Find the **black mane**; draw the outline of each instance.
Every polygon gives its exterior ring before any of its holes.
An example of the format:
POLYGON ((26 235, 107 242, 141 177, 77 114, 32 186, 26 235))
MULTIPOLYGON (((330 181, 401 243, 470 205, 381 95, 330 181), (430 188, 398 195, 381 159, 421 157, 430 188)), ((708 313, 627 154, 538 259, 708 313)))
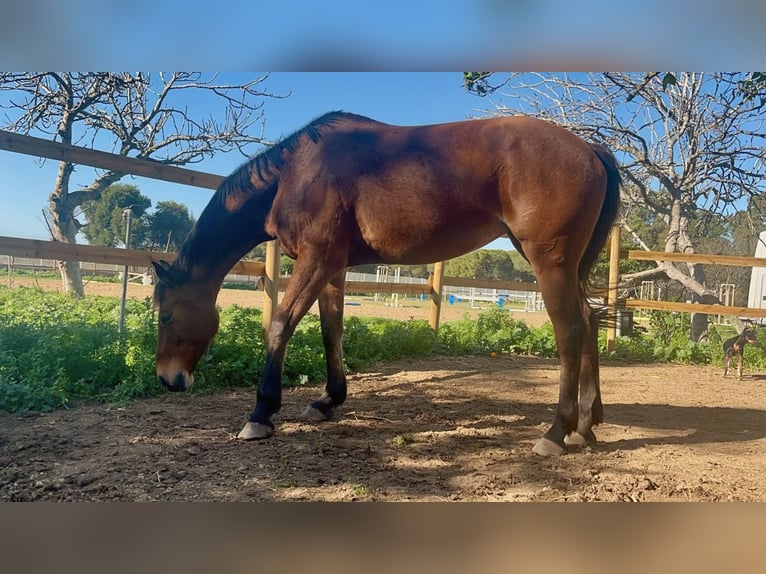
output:
POLYGON ((345 118, 354 118, 359 116, 341 111, 333 111, 325 114, 313 120, 305 126, 286 137, 246 162, 226 178, 219 187, 216 193, 220 201, 224 202, 231 193, 240 193, 244 190, 252 188, 254 181, 258 181, 263 185, 257 185, 257 189, 266 189, 276 182, 279 170, 284 164, 286 155, 295 151, 307 138, 312 142, 317 143, 321 138, 321 129, 345 118))

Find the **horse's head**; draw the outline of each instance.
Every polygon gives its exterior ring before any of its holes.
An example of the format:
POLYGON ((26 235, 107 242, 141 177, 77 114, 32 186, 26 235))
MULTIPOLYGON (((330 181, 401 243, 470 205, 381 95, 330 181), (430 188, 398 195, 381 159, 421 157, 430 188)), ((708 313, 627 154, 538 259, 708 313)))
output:
POLYGON ((171 391, 184 391, 193 384, 192 372, 218 329, 219 319, 215 304, 216 290, 212 290, 206 285, 192 282, 185 273, 170 266, 166 261, 152 262, 158 278, 154 293, 154 301, 159 310, 156 370, 160 382, 171 391))

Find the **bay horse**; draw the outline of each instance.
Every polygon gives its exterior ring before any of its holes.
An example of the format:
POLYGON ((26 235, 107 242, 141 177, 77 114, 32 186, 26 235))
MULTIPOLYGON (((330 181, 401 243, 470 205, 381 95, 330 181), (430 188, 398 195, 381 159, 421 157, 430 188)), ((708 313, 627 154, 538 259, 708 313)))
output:
POLYGON ((174 263, 153 262, 158 279, 153 296, 159 312, 156 370, 160 382, 171 391, 186 390, 193 382, 192 371, 218 329, 216 298, 225 276, 235 263, 258 244, 277 238, 284 253, 295 259, 294 270, 269 329, 266 360, 257 389, 255 408, 237 438, 246 440, 268 438, 275 430, 270 418, 281 408, 281 381, 286 348, 299 321, 317 299, 328 374, 324 393, 300 414, 311 421, 327 420, 348 395, 342 350, 345 268, 370 263, 419 264, 449 259, 479 248, 505 234, 533 268, 554 329, 560 361, 559 402, 552 425, 532 450, 539 455, 562 455, 567 444, 595 443, 592 427, 603 421, 597 341, 597 317, 584 296, 587 278, 617 216, 621 180, 614 156, 602 145, 586 143, 568 130, 542 120, 524 116, 502 117, 414 127, 393 126, 351 113, 331 111, 246 162, 223 181, 186 238, 174 263))

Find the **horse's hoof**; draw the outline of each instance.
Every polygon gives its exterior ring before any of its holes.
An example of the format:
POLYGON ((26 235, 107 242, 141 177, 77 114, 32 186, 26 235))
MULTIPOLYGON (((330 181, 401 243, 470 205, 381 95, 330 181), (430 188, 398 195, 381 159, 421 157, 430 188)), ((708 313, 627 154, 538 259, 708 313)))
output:
POLYGON ((591 431, 589 431, 584 435, 576 431, 566 436, 564 440, 565 444, 569 446, 584 447, 590 445, 596 444, 597 440, 594 433, 591 431))
POLYGON ((586 437, 578 432, 573 432, 566 436, 564 440, 565 445, 570 446, 578 447, 582 448, 592 443, 586 437))
POLYGON ((562 446, 544 437, 536 443, 532 450, 532 452, 540 456, 559 456, 565 453, 566 449, 562 446))
POLYGON ((247 422, 243 428, 237 436, 237 439, 244 440, 259 440, 271 437, 274 433, 273 427, 259 423, 251 422, 247 422))
POLYGON ((581 447, 586 446, 587 442, 584 436, 577 432, 573 432, 568 435, 564 438, 564 443, 569 446, 574 446, 581 447))
POLYGON ((320 410, 312 405, 308 405, 300 414, 299 419, 310 422, 320 422, 328 420, 331 416, 331 410, 326 413, 320 410))

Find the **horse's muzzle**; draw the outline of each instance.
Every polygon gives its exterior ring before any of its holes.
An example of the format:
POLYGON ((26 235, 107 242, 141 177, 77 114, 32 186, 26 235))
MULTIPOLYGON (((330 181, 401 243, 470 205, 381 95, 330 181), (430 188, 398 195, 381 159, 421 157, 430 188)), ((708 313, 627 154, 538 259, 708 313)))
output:
POLYGON ((172 380, 173 381, 169 381, 161 375, 158 375, 158 378, 161 384, 167 389, 172 392, 185 391, 187 387, 186 377, 183 372, 178 372, 172 380))

